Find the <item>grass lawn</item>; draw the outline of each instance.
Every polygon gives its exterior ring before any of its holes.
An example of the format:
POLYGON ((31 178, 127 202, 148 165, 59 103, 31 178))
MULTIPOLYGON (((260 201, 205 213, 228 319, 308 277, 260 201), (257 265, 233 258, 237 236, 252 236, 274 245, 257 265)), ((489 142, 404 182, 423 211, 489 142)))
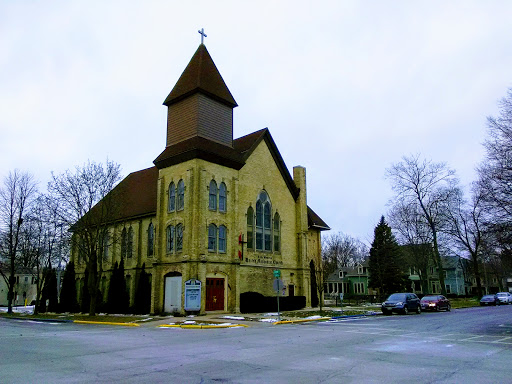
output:
POLYGON ((479 306, 479 299, 475 297, 471 298, 449 298, 452 308, 456 309, 457 308, 462 308, 475 307, 479 306))

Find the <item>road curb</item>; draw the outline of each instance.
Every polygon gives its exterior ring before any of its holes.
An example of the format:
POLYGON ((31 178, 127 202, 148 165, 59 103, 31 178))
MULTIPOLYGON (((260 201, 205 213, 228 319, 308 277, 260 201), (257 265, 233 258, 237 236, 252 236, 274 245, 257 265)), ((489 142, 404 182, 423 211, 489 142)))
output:
POLYGON ((273 325, 291 324, 295 323, 299 323, 317 321, 322 321, 329 320, 332 318, 330 317, 320 317, 322 318, 304 319, 290 320, 280 321, 274 322, 273 325))

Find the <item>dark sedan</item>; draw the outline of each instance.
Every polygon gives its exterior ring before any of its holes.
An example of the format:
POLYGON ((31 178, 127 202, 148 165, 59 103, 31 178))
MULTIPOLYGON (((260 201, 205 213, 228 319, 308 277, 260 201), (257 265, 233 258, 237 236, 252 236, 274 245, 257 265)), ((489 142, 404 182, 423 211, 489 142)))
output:
POLYGON ((391 295, 390 295, 386 301, 382 303, 381 310, 384 315, 391 315, 393 312, 398 313, 407 314, 414 311, 419 314, 421 313, 421 308, 420 301, 417 295, 413 293, 396 293, 391 295))
POLYGON ((492 294, 490 295, 484 295, 480 301, 480 305, 482 306, 489 305, 493 306, 500 305, 500 301, 496 295, 492 294))
POLYGON ((450 302, 445 296, 441 295, 426 295, 421 300, 421 306, 422 310, 426 311, 430 310, 437 311, 444 310, 449 311, 451 310, 451 306, 450 302))

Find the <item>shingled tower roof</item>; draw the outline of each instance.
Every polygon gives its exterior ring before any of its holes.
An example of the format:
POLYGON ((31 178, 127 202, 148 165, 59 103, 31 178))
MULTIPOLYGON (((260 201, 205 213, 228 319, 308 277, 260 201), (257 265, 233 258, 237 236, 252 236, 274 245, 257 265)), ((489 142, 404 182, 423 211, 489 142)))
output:
POLYGON ((212 59, 204 44, 200 44, 198 48, 176 84, 165 100, 163 104, 169 106, 187 97, 199 92, 204 94, 232 108, 238 106, 226 85, 212 59))

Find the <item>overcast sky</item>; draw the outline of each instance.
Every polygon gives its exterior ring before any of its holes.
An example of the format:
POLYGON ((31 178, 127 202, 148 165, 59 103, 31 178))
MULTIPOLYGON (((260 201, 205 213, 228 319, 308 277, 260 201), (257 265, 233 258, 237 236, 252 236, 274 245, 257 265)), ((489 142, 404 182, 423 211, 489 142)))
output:
POLYGON ((370 243, 376 226, 392 195, 389 181, 384 178, 385 169, 405 155, 416 154, 453 167, 464 185, 476 179, 475 169, 484 156, 482 143, 486 135, 486 116, 497 114, 497 102, 512 85, 512 1, 262 1, 255 2, 231 1, 0 1, 0 178, 15 168, 33 173, 44 190, 52 172, 59 173, 90 160, 104 162, 107 158, 121 164, 124 175, 149 167, 165 146, 166 108, 162 104, 200 43, 198 29, 205 28, 205 44, 239 107, 234 110, 234 138, 268 127, 288 167, 301 165, 307 168, 308 203, 335 232, 343 232, 370 243))

